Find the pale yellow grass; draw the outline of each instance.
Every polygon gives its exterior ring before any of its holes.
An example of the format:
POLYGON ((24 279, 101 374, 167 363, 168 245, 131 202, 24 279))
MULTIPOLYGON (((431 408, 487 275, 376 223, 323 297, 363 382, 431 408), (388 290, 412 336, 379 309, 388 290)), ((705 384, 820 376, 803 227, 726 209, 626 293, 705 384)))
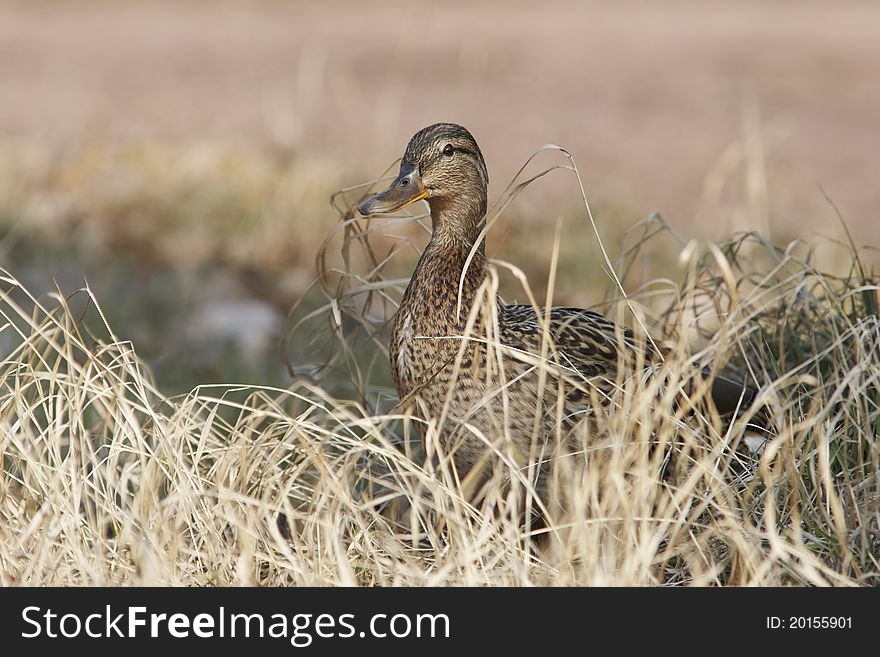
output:
MULTIPOLYGON (((324 243, 322 284, 337 359, 350 365, 359 402, 334 399, 318 386, 297 379, 288 389, 230 385, 198 387, 183 397, 167 397, 157 388, 133 345, 117 338, 105 321, 87 325, 63 296, 37 300, 7 271, 2 277, 0 392, 0 582, 4 585, 599 585, 776 585, 780 584, 861 585, 880 582, 880 450, 878 446, 880 375, 876 287, 855 260, 852 275, 841 279, 822 275, 796 256, 796 246, 781 252, 748 235, 719 246, 690 245, 682 250, 688 274, 680 285, 664 280, 610 304, 609 315, 663 329, 670 347, 663 377, 627 381, 580 451, 559 458, 551 491, 564 504, 546 529, 533 531, 519 519, 520 502, 535 491, 499 449, 495 493, 476 507, 469 503, 438 442, 434 427, 396 411, 389 391, 374 387, 369 369, 384 366, 380 328, 398 300, 403 281, 383 274, 390 259, 372 250, 369 228, 351 214, 351 198, 340 196, 343 258, 332 264, 336 236, 324 243), (717 418, 682 403, 681 391, 694 386, 695 363, 719 365, 729 360, 737 372, 763 388, 760 401, 771 413, 769 441, 755 452, 746 447, 744 421, 728 429, 717 418)), ((99 306, 88 287, 78 293, 99 306)), ((519 276, 526 297, 531 293, 525 276, 519 276)))

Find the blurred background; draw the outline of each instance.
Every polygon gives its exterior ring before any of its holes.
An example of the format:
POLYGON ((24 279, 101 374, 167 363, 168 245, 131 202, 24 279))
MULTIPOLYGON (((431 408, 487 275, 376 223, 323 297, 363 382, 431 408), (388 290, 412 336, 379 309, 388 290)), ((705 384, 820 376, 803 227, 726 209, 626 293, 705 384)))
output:
MULTIPOLYGON (((880 153, 880 38, 880 4, 875 2, 757 1, 588 2, 569 0, 495 2, 490 0, 281 2, 114 0, 3 0, 0 8, 0 263, 37 295, 73 293, 88 280, 117 336, 133 341, 167 391, 186 391, 197 383, 232 381, 287 385, 290 379, 278 350, 290 308, 305 297, 308 310, 317 250, 339 217, 329 204, 332 192, 377 178, 400 155, 413 132, 437 120, 463 123, 475 135, 489 164, 491 203, 532 153, 549 142, 566 148, 575 158, 606 246, 616 258, 629 227, 657 211, 685 239, 725 239, 735 232, 755 230, 781 246, 798 239, 824 268, 844 272, 851 266, 839 212, 868 263, 877 263, 880 153)), ((558 170, 523 192, 490 237, 489 251, 523 268, 538 291, 547 281, 556 221, 563 220, 563 239, 555 302, 587 306, 601 300, 606 281, 574 177, 558 170)), ((634 286, 651 277, 678 277, 679 242, 659 240, 626 280, 634 286)), ((558 153, 542 152, 529 170, 566 163, 558 153)), ((407 276, 417 256, 415 248, 401 254, 400 273, 407 276)), ((308 361, 307 346, 293 343, 291 357, 308 361)), ((416 248, 425 243, 425 234, 412 230, 416 248)))

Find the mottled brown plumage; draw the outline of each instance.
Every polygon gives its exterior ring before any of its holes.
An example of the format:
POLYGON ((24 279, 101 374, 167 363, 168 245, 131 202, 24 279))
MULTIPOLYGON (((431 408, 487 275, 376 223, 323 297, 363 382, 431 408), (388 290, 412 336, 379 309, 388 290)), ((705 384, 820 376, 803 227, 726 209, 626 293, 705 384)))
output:
MULTIPOLYGON (((432 236, 420 258, 394 320, 390 348, 391 371, 401 400, 435 423, 444 453, 452 454, 459 476, 469 475, 476 491, 489 472, 490 454, 498 454, 526 472, 528 465, 545 459, 548 450, 598 404, 602 403, 631 376, 641 376, 659 361, 655 350, 632 333, 591 311, 558 307, 548 309, 504 304, 497 298, 489 298, 486 286, 487 264, 482 240, 475 245, 486 222, 488 176, 482 155, 472 135, 462 126, 447 123, 429 126, 415 134, 403 155, 400 172, 389 188, 358 206, 362 214, 394 211, 417 200, 426 200, 431 208, 432 236)), ((716 378, 711 391, 721 413, 750 402, 754 393, 738 383, 716 378)), ((548 469, 542 466, 531 470, 542 494, 548 469)))

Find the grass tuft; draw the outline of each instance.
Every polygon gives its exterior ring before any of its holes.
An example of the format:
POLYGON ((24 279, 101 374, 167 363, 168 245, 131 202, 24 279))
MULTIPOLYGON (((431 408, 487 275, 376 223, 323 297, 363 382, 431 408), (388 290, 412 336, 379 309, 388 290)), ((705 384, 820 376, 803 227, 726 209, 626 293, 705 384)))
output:
MULTIPOLYGON (((611 405, 595 409, 596 423, 567 454, 557 454, 550 489, 558 505, 545 529, 520 524, 521 500, 537 496, 529 478, 499 449, 494 487, 476 503, 467 496, 437 442, 436 425, 402 412, 388 382, 386 334, 426 223, 423 215, 393 217, 378 225, 356 216, 352 208, 367 188, 358 186, 333 197, 341 218, 318 251, 320 305, 291 315, 293 383, 287 388, 205 384, 180 397, 163 394, 133 345, 116 336, 91 289, 37 298, 10 272, 0 271, 0 584, 7 585, 767 585, 880 585, 880 332, 877 285, 850 244, 851 273, 841 277, 815 270, 805 244, 777 248, 756 234, 741 234, 722 244, 687 243, 656 215, 631 230, 604 313, 665 338, 663 375, 622 381, 611 405), (704 396, 695 365, 726 368, 762 389, 753 411, 766 413, 771 433, 757 439, 744 420, 726 429, 718 417, 681 402, 682 391, 704 396), (654 238, 680 242, 681 280, 654 280, 624 295, 622 282, 654 238), (324 372, 344 372, 344 385, 332 388, 324 372)), ((500 286, 505 297, 537 298, 525 275, 513 265, 496 260, 487 290, 500 286)), ((527 185, 514 179, 498 206, 500 214, 527 185)))

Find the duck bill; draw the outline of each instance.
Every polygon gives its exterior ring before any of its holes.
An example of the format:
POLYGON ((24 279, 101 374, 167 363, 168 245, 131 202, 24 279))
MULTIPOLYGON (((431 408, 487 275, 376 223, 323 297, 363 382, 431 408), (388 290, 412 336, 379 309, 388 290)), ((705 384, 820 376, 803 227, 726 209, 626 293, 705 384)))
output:
POLYGON ((403 163, 398 175, 388 188, 360 204, 357 210, 364 216, 377 213, 389 213, 400 209, 420 200, 428 198, 429 194, 422 183, 417 164, 403 163))

